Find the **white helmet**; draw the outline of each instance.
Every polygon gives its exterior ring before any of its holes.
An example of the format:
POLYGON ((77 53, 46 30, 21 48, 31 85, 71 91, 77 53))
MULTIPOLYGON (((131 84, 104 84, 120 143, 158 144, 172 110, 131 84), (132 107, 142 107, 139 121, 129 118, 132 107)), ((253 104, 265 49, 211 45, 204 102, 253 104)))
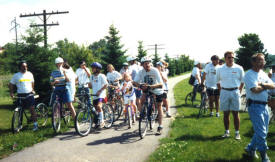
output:
POLYGON ((199 61, 195 61, 194 64, 195 67, 197 65, 201 63, 199 61))
POLYGON ((63 58, 59 57, 58 56, 55 60, 55 64, 62 63, 64 62, 63 58))
POLYGON ((146 56, 147 57, 143 57, 141 60, 141 63, 146 62, 151 62, 152 61, 151 58, 146 56))
POLYGON ((127 62, 131 61, 136 60, 136 57, 132 56, 129 56, 126 58, 127 62))
POLYGON ((128 63, 126 62, 122 64, 124 65, 122 66, 128 66, 128 63))

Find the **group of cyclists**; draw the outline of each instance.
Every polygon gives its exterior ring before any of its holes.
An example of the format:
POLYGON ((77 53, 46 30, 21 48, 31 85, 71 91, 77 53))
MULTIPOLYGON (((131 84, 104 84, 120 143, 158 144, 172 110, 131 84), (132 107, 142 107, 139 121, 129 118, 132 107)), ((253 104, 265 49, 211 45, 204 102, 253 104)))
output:
MULTIPOLYGON (((193 99, 194 101, 198 90, 206 89, 209 101, 210 112, 210 116, 214 116, 213 108, 216 108, 216 117, 220 117, 219 110, 223 111, 223 123, 225 128, 225 132, 222 136, 222 138, 230 138, 229 126, 230 120, 229 114, 232 113, 234 122, 235 134, 235 139, 240 140, 241 138, 239 128, 240 130, 240 119, 239 114, 241 103, 241 95, 243 87, 245 86, 246 97, 249 116, 253 126, 254 134, 250 142, 245 149, 248 155, 254 158, 258 158, 256 151, 259 151, 262 161, 266 162, 270 161, 267 155, 266 151, 268 148, 266 140, 268 129, 269 120, 270 120, 268 104, 268 100, 275 101, 275 63, 271 65, 271 69, 268 75, 263 71, 266 63, 264 54, 260 53, 252 54, 251 61, 252 68, 245 73, 242 66, 234 63, 235 53, 228 51, 224 53, 225 65, 219 65, 219 58, 216 54, 211 57, 211 62, 206 64, 206 65, 203 71, 202 68, 201 63, 197 62, 194 63, 194 67, 191 74, 195 79, 193 86, 193 99)), ((275 109, 275 102, 269 105, 273 112, 275 109)))
MULTIPOLYGON (((113 65, 109 64, 107 67, 107 75, 101 73, 103 66, 97 62, 90 63, 91 70, 88 68, 85 61, 81 61, 79 64, 79 68, 75 72, 69 64, 60 57, 56 58, 55 61, 56 69, 51 72, 50 79, 50 83, 54 90, 53 91, 52 99, 55 99, 57 95, 70 111, 73 119, 76 117, 76 112, 73 103, 75 100, 75 96, 78 92, 80 88, 85 89, 86 94, 90 94, 90 90, 92 89, 92 94, 93 98, 89 95, 87 106, 91 106, 93 104, 98 114, 100 128, 104 127, 104 117, 102 109, 103 102, 106 97, 108 87, 112 86, 124 96, 121 98, 126 108, 129 104, 134 108, 135 112, 140 112, 144 103, 147 94, 142 92, 149 90, 155 97, 156 101, 156 107, 158 110, 158 120, 159 124, 156 134, 160 135, 162 131, 163 127, 162 123, 163 113, 162 105, 165 105, 166 117, 171 117, 168 101, 167 99, 168 87, 167 80, 168 82, 168 64, 164 61, 158 62, 156 67, 153 67, 152 61, 150 57, 145 57, 141 59, 141 63, 137 62, 137 58, 132 56, 127 57, 127 62, 123 63, 123 67, 120 72, 116 71, 113 65), (78 85, 78 91, 76 91, 76 85, 78 85)), ((14 99, 14 87, 17 87, 17 96, 30 96, 23 101, 24 108, 30 108, 32 120, 34 121, 34 126, 33 131, 38 130, 37 118, 34 109, 35 101, 33 96, 28 95, 35 92, 34 89, 34 78, 32 73, 28 69, 27 62, 21 61, 19 64, 19 72, 13 75, 9 85, 10 91, 10 96, 14 99)))

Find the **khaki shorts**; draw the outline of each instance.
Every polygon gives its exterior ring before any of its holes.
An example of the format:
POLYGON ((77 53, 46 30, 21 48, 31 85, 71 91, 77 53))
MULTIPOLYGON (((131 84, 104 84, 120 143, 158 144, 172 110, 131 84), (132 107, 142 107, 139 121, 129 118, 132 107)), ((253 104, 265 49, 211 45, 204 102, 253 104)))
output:
POLYGON ((232 91, 221 89, 220 96, 220 110, 223 111, 239 111, 240 109, 241 104, 240 97, 240 93, 239 89, 233 90, 232 91))

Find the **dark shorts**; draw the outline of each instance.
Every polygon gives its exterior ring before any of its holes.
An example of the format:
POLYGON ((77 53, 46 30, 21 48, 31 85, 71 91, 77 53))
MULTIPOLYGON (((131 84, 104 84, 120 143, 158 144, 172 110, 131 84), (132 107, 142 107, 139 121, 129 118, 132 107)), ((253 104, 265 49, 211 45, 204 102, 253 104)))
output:
POLYGON ((55 87, 53 95, 53 100, 57 99, 56 98, 56 95, 59 97, 62 103, 66 103, 71 102, 70 97, 70 95, 68 89, 67 90, 65 86, 63 87, 55 87))
POLYGON ((159 95, 155 95, 156 97, 156 102, 162 102, 163 98, 163 94, 159 95))
POLYGON ((219 89, 207 88, 206 92, 207 90, 207 95, 210 96, 219 96, 220 94, 219 89))
POLYGON ((133 90, 135 90, 136 98, 141 98, 142 94, 142 90, 140 90, 136 88, 133 90))
POLYGON ((163 99, 167 99, 167 93, 169 92, 165 91, 164 91, 163 95, 163 99))
POLYGON ((94 100, 93 99, 93 104, 94 106, 98 105, 99 102, 103 102, 104 100, 104 98, 99 98, 94 100))
MULTIPOLYGON (((24 109, 27 108, 29 108, 35 105, 35 101, 34 96, 30 96, 26 98, 27 99, 22 100, 22 104, 24 109)), ((31 93, 22 93, 17 95, 19 96, 17 97, 25 97, 29 95, 31 93)), ((20 101, 17 100, 17 104, 20 104, 18 102, 20 101)))

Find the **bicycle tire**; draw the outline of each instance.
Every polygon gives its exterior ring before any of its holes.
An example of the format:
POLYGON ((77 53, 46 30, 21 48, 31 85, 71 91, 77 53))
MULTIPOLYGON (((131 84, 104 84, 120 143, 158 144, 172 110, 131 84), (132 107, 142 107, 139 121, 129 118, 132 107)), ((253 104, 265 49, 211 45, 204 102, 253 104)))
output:
POLYGON ((143 106, 141 112, 140 111, 139 126, 139 135, 142 140, 145 136, 147 132, 149 123, 147 116, 147 107, 145 106, 143 106))
POLYGON ((132 113, 131 106, 128 106, 127 109, 127 116, 128 124, 129 128, 132 128, 132 113))
POLYGON ((103 112, 104 120, 105 123, 104 128, 110 128, 112 125, 114 121, 114 115, 113 110, 111 106, 112 105, 107 104, 103 104, 102 108, 103 112))
POLYGON ((122 102, 120 100, 116 100, 115 103, 115 104, 116 105, 112 106, 114 114, 114 122, 118 120, 120 117, 122 113, 123 107, 122 102))
POLYGON ((150 111, 148 115, 150 115, 150 119, 152 120, 149 120, 150 129, 152 130, 154 128, 156 119, 158 115, 158 111, 156 103, 154 99, 152 97, 151 99, 152 101, 150 105, 151 105, 150 111))
POLYGON ((192 100, 193 96, 193 92, 191 92, 187 94, 185 98, 185 103, 186 105, 190 105, 193 106, 193 101, 192 100))
POLYGON ((37 120, 39 128, 41 126, 45 126, 47 122, 48 118, 48 108, 44 103, 41 103, 37 104, 37 105, 35 109, 37 116, 37 120))
POLYGON ((22 123, 21 118, 22 120, 21 116, 22 114, 20 112, 21 108, 17 108, 19 107, 15 108, 12 119, 12 123, 11 127, 12 131, 14 134, 19 132, 22 127, 22 123))
POLYGON ((205 108, 206 104, 205 102, 207 102, 205 100, 206 94, 203 94, 201 100, 200 107, 198 115, 198 119, 199 118, 204 114, 206 113, 206 106, 205 108))
POLYGON ((86 110, 82 109, 78 111, 75 118, 74 123, 75 129, 78 135, 80 135, 82 137, 87 136, 90 132, 92 127, 92 123, 93 121, 90 113, 92 113, 86 110))
POLYGON ((60 131, 61 123, 61 116, 60 107, 60 103, 56 102, 55 101, 52 107, 52 126, 56 134, 57 133, 60 131))

